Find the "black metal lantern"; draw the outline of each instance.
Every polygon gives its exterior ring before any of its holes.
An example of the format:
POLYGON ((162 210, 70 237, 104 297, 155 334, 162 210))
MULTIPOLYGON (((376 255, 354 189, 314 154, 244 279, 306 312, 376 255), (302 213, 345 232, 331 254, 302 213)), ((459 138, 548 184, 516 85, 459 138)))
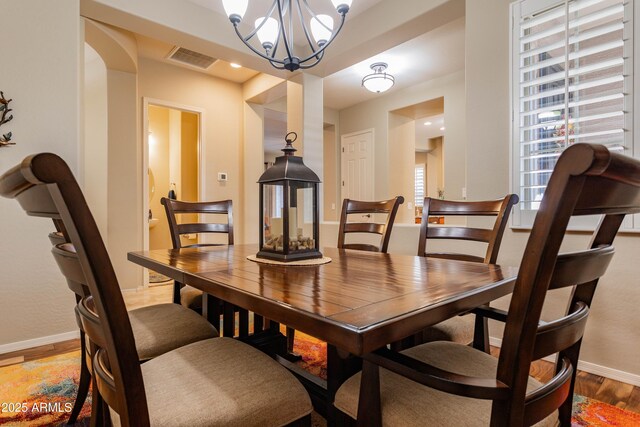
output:
POLYGON ((285 136, 286 144, 283 156, 277 157, 274 165, 264 172, 258 182, 260 186, 260 249, 256 257, 286 262, 308 259, 321 258, 322 254, 319 250, 319 200, 318 195, 320 179, 311 169, 304 165, 302 157, 292 155, 297 150, 291 145, 297 138, 296 132, 290 132, 285 136))

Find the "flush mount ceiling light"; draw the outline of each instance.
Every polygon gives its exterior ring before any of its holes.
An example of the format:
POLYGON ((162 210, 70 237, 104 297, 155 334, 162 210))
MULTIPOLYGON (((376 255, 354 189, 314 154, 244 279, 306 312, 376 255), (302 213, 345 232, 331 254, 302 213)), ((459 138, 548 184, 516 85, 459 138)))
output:
POLYGON ((263 16, 255 20, 254 29, 246 36, 242 35, 238 27, 243 18, 248 6, 248 0, 221 0, 226 12, 239 38, 255 53, 270 62, 273 67, 292 71, 310 68, 316 65, 323 58, 325 49, 329 46, 341 29, 353 0, 331 0, 339 17, 340 21, 338 28, 334 32, 334 20, 330 15, 316 14, 310 7, 307 0, 274 0, 270 7, 263 16), (294 39, 293 34, 294 22, 300 22, 307 47, 304 53, 294 53, 294 39), (282 58, 276 57, 279 51, 285 53, 282 58))
POLYGON ((388 66, 386 63, 380 62, 371 65, 370 68, 375 72, 365 76, 362 81, 362 85, 368 90, 372 92, 379 93, 389 90, 395 84, 395 78, 391 75, 386 73, 385 71, 388 66))

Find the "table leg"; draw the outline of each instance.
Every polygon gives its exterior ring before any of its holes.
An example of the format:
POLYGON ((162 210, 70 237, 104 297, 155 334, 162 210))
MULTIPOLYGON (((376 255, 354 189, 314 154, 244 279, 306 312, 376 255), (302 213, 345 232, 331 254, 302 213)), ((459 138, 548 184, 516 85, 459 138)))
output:
POLYGON ((220 307, 220 300, 213 296, 206 293, 203 293, 202 310, 202 314, 219 332, 222 336, 222 331, 220 327, 220 316, 221 312, 220 307))

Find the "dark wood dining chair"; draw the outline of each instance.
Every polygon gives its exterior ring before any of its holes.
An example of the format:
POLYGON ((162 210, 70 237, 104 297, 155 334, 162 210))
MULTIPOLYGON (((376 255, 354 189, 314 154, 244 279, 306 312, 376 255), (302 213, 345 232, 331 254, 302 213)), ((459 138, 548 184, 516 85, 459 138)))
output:
MULTIPOLYGON (((520 200, 516 194, 510 194, 501 199, 480 201, 452 201, 426 197, 424 201, 418 248, 418 255, 423 256, 495 264, 497 260, 502 239, 512 208, 520 200), (486 245, 484 256, 455 252, 438 252, 428 251, 427 246, 437 240, 479 242, 486 245), (475 226, 441 226, 429 223, 429 216, 446 217, 464 217, 468 219, 472 217, 491 217, 495 219, 488 229, 475 226)), ((487 317, 468 315, 458 316, 428 328, 412 337, 406 340, 403 347, 407 347, 432 341, 447 340, 466 344, 473 343, 475 348, 482 349, 488 353, 490 349, 487 317)))
MULTIPOLYGON (((54 154, 45 153, 30 156, 0 177, 0 195, 16 199, 27 213, 61 220, 70 243, 55 246, 53 254, 66 277, 74 281, 77 274, 82 273, 81 279, 88 288, 91 296, 83 298, 77 306, 85 333, 96 346, 92 366, 98 391, 111 410, 114 424, 128 426, 170 425, 178 423, 184 425, 310 425, 311 402, 305 390, 292 374, 268 356, 241 342, 227 338, 213 338, 199 341, 165 353, 141 365, 130 315, 127 311, 114 270, 96 224, 77 183, 66 163, 54 154)), ((175 304, 166 304, 177 309, 183 308, 175 304)))
POLYGON ((473 425, 507 426, 554 425, 570 426, 572 401, 578 359, 584 330, 598 280, 605 272, 614 254, 612 243, 626 214, 640 213, 640 161, 610 151, 602 145, 575 144, 564 151, 557 162, 541 202, 525 249, 508 312, 492 309, 484 310, 489 317, 506 323, 499 359, 466 345, 444 341, 428 343, 397 353, 384 348, 364 356, 363 371, 343 383, 336 396, 335 406, 362 426, 473 425), (577 252, 558 254, 571 216, 601 215, 601 220, 593 235, 588 249, 577 252), (540 321, 542 308, 548 291, 568 287, 573 289, 565 316, 547 323, 540 321), (531 362, 558 352, 555 375, 548 383, 542 384, 529 376, 531 362))
MULTIPOLYGON (((164 206, 172 242, 173 249, 234 244, 233 215, 233 205, 231 200, 204 202, 194 202, 180 201, 163 197, 160 202, 164 206), (227 239, 222 243, 205 243, 200 241, 183 243, 183 239, 187 240, 187 235, 195 235, 196 239, 203 239, 206 234, 225 234, 227 239), (200 220, 199 215, 207 215, 207 221, 200 220), (213 218, 221 220, 216 222, 213 218)), ((198 311, 202 310, 202 292, 194 288, 175 281, 174 286, 173 299, 174 303, 180 304, 198 311)))
MULTIPOLYGON (((186 309, 176 307, 171 304, 160 304, 128 311, 136 343, 136 348, 140 362, 144 362, 152 358, 179 347, 201 340, 219 336, 218 332, 210 323, 186 309)), ((57 231, 49 233, 49 239, 53 246, 54 257, 62 270, 66 270, 65 275, 69 289, 74 292, 77 303, 91 294, 85 284, 84 276, 77 262, 77 255, 74 248, 65 236, 64 225, 60 219, 52 219, 57 231)), ((69 425, 75 423, 84 404, 92 381, 89 361, 91 354, 91 344, 87 342, 84 330, 76 310, 76 320, 80 330, 80 341, 81 367, 77 395, 68 420, 69 425)), ((93 409, 92 413, 100 412, 98 408, 101 403, 98 395, 92 402, 93 409)))
MULTIPOLYGON (((76 396, 72 409, 69 415, 68 424, 75 424, 88 395, 89 389, 92 381, 91 374, 87 358, 89 349, 85 334, 79 316, 76 316, 76 321, 79 328, 80 350, 81 361, 80 374, 76 396)), ((76 303, 79 303, 82 298, 89 295, 89 290, 81 283, 67 278, 68 288, 73 291, 76 299, 76 303)), ((56 232, 51 232, 48 236, 50 241, 53 246, 65 244, 66 240, 62 231, 63 227, 60 220, 54 219, 53 221, 56 228, 56 232)), ((95 412, 95 408, 100 404, 100 399, 95 399, 91 402, 94 407, 92 412, 95 412)))
POLYGON ((404 197, 397 196, 391 199, 382 201, 360 201, 348 199, 344 199, 343 202, 339 226, 337 247, 341 249, 352 249, 386 253, 387 251, 392 230, 396 215, 399 207, 404 201, 404 197), (380 243, 376 245, 369 243, 358 243, 346 242, 346 236, 351 233, 372 233, 380 236, 380 243), (372 221, 349 221, 350 215, 360 215, 366 217, 372 221), (384 222, 380 223, 375 222, 375 215, 386 215, 384 222))

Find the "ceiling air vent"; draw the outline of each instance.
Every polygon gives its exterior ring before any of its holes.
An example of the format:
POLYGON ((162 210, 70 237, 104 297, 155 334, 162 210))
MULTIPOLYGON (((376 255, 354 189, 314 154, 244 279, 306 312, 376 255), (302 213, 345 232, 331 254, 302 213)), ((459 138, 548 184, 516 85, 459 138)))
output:
POLYGON ((175 61, 180 63, 184 65, 187 65, 201 69, 206 69, 210 67, 217 59, 191 50, 181 47, 175 46, 168 55, 167 59, 175 61))

